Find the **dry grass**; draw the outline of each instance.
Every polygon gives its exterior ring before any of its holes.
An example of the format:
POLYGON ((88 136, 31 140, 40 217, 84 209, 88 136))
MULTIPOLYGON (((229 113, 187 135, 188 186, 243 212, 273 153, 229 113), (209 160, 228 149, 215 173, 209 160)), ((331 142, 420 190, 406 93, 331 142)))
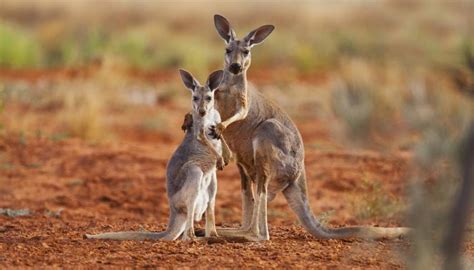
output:
POLYGON ((212 15, 218 13, 227 15, 237 30, 238 35, 242 36, 260 24, 273 22, 278 28, 263 48, 255 48, 254 67, 270 67, 283 64, 294 67, 300 72, 317 71, 331 69, 346 57, 359 57, 380 63, 398 62, 413 66, 455 66, 460 62, 456 55, 464 43, 473 41, 468 1, 418 1, 398 3, 398 1, 359 1, 355 3, 305 2, 282 1, 269 7, 268 2, 259 1, 246 3, 209 1, 194 3, 187 1, 180 3, 141 1, 137 2, 129 0, 111 3, 96 3, 92 1, 48 1, 38 4, 32 1, 3 0, 0 15, 0 30, 8 34, 0 35, 4 40, 0 44, 10 44, 15 46, 0 46, 0 65, 10 67, 38 66, 42 67, 79 65, 89 63, 95 59, 113 56, 122 59, 125 65, 146 69, 184 67, 200 69, 203 75, 221 65, 222 45, 213 28, 212 15))
POLYGON ((353 204, 355 207, 354 212, 357 218, 364 220, 371 219, 387 220, 396 217, 400 217, 406 209, 405 203, 398 197, 383 189, 383 185, 380 181, 364 178, 361 182, 360 188, 363 190, 358 196, 355 196, 353 204))
POLYGON ((99 89, 93 85, 86 84, 79 87, 72 85, 65 85, 66 89, 61 91, 65 92, 62 98, 63 107, 61 114, 60 121, 69 135, 88 140, 95 140, 107 137, 106 131, 104 127, 103 118, 104 103, 106 100, 102 97, 99 89))

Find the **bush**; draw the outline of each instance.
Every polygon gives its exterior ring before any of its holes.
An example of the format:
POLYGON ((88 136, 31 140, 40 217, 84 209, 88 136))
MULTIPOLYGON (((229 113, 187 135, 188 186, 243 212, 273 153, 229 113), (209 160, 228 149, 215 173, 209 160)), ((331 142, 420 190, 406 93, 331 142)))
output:
POLYGON ((15 68, 38 67, 41 63, 41 52, 40 45, 32 34, 12 25, 0 22, 0 66, 15 68))

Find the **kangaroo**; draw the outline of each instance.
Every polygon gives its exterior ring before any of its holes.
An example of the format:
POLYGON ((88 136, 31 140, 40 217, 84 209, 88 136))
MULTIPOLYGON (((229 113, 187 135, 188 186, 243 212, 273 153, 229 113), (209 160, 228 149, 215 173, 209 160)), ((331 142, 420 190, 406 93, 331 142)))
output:
POLYGON ((231 152, 223 139, 218 140, 212 139, 208 133, 211 125, 215 125, 221 121, 220 115, 214 108, 214 93, 221 81, 223 74, 222 70, 216 71, 210 74, 205 86, 201 86, 197 80, 188 72, 184 70, 179 71, 185 86, 192 92, 193 112, 192 110, 193 124, 186 127, 187 131, 184 139, 172 156, 167 165, 167 190, 170 207, 169 223, 165 232, 116 232, 93 235, 86 235, 86 238, 125 240, 139 240, 152 239, 175 240, 181 235, 183 240, 191 240, 195 238, 193 221, 200 221, 204 213, 206 214, 205 237, 217 236, 214 213, 215 199, 217 188, 216 165, 221 170, 229 161, 231 152))
POLYGON ((216 107, 224 121, 213 127, 211 131, 216 138, 225 138, 236 157, 236 161, 241 177, 243 216, 241 228, 237 229, 216 229, 220 236, 226 236, 243 237, 251 241, 270 240, 267 222, 267 202, 272 200, 279 191, 283 193, 291 209, 295 212, 304 228, 318 239, 368 238, 393 238, 408 234, 409 228, 355 227, 331 228, 324 227, 314 216, 308 201, 306 178, 304 162, 304 150, 302 138, 297 128, 288 115, 278 106, 269 100, 247 82, 247 71, 251 63, 251 47, 260 44, 275 30, 273 25, 264 25, 252 31, 243 38, 238 39, 228 20, 222 16, 214 15, 214 21, 218 34, 225 40, 224 71, 223 80, 215 96, 216 107), (254 194, 252 182, 256 184, 256 198, 254 194))

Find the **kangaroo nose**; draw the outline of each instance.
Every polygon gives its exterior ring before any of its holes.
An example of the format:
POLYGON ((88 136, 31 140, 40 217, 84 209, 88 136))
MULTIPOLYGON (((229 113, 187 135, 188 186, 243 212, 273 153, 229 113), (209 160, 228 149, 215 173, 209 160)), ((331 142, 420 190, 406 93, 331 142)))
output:
POLYGON ((200 117, 201 116, 205 116, 206 112, 205 110, 199 110, 200 117))
POLYGON ((241 70, 242 66, 238 63, 232 63, 229 67, 229 71, 233 73, 234 74, 239 74, 237 73, 241 72, 241 70))

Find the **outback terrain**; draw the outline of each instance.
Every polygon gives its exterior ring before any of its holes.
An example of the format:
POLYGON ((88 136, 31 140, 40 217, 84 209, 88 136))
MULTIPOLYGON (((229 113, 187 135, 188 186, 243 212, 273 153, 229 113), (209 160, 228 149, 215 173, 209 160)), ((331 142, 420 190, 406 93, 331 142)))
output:
MULTIPOLYGON (((271 240, 259 243, 196 242, 112 241, 83 240, 84 233, 125 230, 145 230, 160 231, 166 228, 168 208, 164 176, 168 159, 183 137, 180 127, 183 111, 168 105, 147 107, 147 113, 154 114, 158 109, 174 116, 166 132, 147 131, 134 127, 117 127, 116 133, 122 134, 112 142, 90 143, 81 139, 39 134, 28 136, 11 133, 2 134, 0 142, 1 160, 0 178, 1 209, 29 209, 28 215, 13 217, 0 215, 0 266, 120 266, 133 265, 143 267, 258 267, 291 267, 302 268, 313 267, 375 269, 392 269, 403 268, 410 249, 409 239, 372 241, 350 240, 316 240, 301 227, 281 194, 269 205, 269 217, 271 240)), ((316 118, 296 121, 305 142, 318 142, 306 144, 306 163, 310 199, 314 213, 328 226, 370 225, 379 226, 407 226, 403 221, 406 198, 407 175, 411 154, 405 151, 386 153, 346 149, 333 139, 326 123, 316 118)), ((217 224, 221 226, 238 226, 241 212, 240 195, 240 179, 234 163, 218 174, 217 224)), ((8 118, 9 113, 24 109, 14 106, 4 112, 4 121, 16 121, 8 118)), ((474 255, 474 241, 469 241, 465 248, 466 255, 474 255)), ((120 117, 139 122, 132 113, 119 112, 120 117)), ((35 111, 36 117, 47 117, 49 111, 35 111)), ((48 79, 51 74, 42 74, 48 79)))
MULTIPOLYGON (((74 267, 95 268, 122 267, 205 268, 424 269, 436 269, 441 263, 440 249, 450 216, 449 212, 460 181, 459 156, 463 149, 463 137, 474 116, 474 63, 473 2, 468 0, 305 1, 279 1, 269 6, 269 1, 129 1, 64 1, 0 0, 0 268, 25 267, 74 267), (184 136, 180 128, 184 116, 191 108, 190 93, 183 86, 177 70, 183 67, 201 80, 211 71, 222 68, 224 44, 216 33, 212 20, 214 13, 228 17, 239 38, 262 24, 275 24, 275 30, 264 43, 252 49, 252 63, 247 77, 258 89, 287 112, 295 122, 303 137, 310 204, 314 213, 324 225, 334 227, 358 225, 383 226, 410 226, 418 230, 414 238, 373 241, 351 240, 317 240, 302 228, 281 194, 269 204, 268 216, 271 240, 257 243, 214 241, 203 242, 117 241, 84 240, 83 234, 125 230, 163 231, 168 221, 168 205, 165 187, 165 170, 169 158, 184 136)), ((218 226, 238 226, 241 219, 240 179, 236 165, 232 163, 218 174, 216 217, 218 226)), ((473 265, 474 243, 471 219, 462 252, 466 268, 473 265)))

